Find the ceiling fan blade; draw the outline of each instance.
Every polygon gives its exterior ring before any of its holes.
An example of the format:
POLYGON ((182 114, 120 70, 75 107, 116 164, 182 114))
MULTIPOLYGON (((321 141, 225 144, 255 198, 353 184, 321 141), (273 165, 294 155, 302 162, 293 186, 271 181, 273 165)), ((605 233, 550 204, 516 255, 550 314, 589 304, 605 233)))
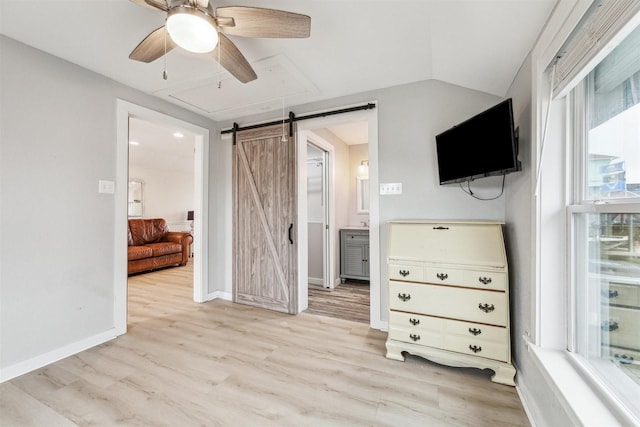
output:
POLYGON ((221 31, 229 35, 248 37, 273 38, 307 38, 310 34, 310 26, 311 20, 310 16, 279 10, 252 7, 234 6, 229 7, 221 7, 216 9, 216 16, 221 31), (231 26, 225 26, 225 20, 232 18, 235 25, 231 26))
POLYGON ((168 6, 166 0, 130 0, 133 2, 140 5, 151 8, 164 11, 168 11, 168 6))
POLYGON ((219 34, 219 42, 217 47, 213 50, 212 54, 218 61, 218 57, 221 65, 242 83, 247 83, 256 79, 258 79, 256 73, 246 59, 231 40, 223 34, 219 34))
POLYGON ((175 45, 166 31, 165 26, 162 26, 149 34, 146 38, 142 40, 129 56, 130 59, 147 63, 154 61, 173 49, 175 45), (166 43, 166 49, 165 46, 165 41, 166 43))

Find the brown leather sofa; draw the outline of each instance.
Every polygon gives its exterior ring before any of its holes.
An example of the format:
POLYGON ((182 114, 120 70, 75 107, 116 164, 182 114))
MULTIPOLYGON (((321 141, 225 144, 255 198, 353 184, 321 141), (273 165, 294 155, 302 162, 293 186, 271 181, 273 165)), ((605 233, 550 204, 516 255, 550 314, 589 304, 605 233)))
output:
POLYGON ((128 219, 128 274, 135 273, 175 265, 186 266, 189 256, 189 247, 193 240, 192 234, 185 232, 169 232, 165 219, 159 218, 152 219, 128 219))

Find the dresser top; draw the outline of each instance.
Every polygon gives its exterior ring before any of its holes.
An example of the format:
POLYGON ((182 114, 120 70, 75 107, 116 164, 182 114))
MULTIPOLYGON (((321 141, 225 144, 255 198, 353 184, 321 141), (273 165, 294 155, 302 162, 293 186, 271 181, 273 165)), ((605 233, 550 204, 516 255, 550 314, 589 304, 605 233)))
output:
POLYGON ((389 233, 388 256, 390 260, 426 262, 427 263, 498 268, 507 270, 507 261, 502 232, 502 223, 482 221, 473 222, 465 221, 452 222, 422 221, 394 221, 389 223, 389 233))
POLYGON ((415 219, 404 219, 400 220, 393 220, 389 221, 390 224, 394 223, 399 224, 479 224, 498 225, 502 225, 506 224, 502 221, 492 220, 449 220, 415 219))

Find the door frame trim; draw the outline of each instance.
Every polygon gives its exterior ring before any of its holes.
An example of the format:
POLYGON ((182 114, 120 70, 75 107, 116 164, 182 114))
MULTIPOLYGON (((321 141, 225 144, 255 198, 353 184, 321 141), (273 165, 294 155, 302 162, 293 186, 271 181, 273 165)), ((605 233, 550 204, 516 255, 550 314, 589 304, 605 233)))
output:
MULTIPOLYGON (((306 182, 304 182, 300 171, 306 169, 306 138, 302 140, 301 135, 315 128, 323 128, 355 121, 368 121, 368 141, 370 208, 369 218, 370 230, 370 250, 369 254, 370 268, 370 327, 377 329, 386 329, 386 323, 381 321, 381 314, 380 227, 378 161, 378 108, 369 109, 301 121, 297 121, 298 141, 298 236, 303 236, 301 228, 306 232, 306 182), (304 212, 304 217, 299 216, 304 212)), ((299 311, 305 310, 308 304, 307 295, 302 289, 308 287, 307 280, 308 263, 307 244, 299 244, 298 269, 299 311), (302 305, 304 297, 307 305, 302 305)), ((370 102, 377 105, 376 100, 370 102)))
MULTIPOLYGON (((328 230, 323 230, 323 243, 326 239, 327 248, 323 248, 323 272, 326 276, 323 280, 328 283, 330 289, 335 288, 335 193, 335 174, 334 170, 335 152, 335 147, 310 130, 299 131, 299 145, 305 145, 304 149, 301 148, 299 155, 304 155, 305 162, 299 162, 299 169, 298 173, 300 190, 305 192, 305 200, 307 196, 307 176, 306 171, 308 166, 306 162, 307 152, 307 144, 312 144, 327 154, 323 167, 326 173, 327 193, 325 197, 328 212, 324 224, 329 226, 328 230)), ((308 242, 308 222, 299 220, 303 218, 308 219, 307 204, 306 199, 304 204, 300 203, 298 214, 299 236, 307 236, 306 242, 308 242), (299 211, 304 205, 304 212, 299 211)), ((301 311, 308 308, 308 281, 300 280, 300 287, 299 298, 301 311)), ((299 263, 299 268, 305 268, 304 274, 308 277, 308 263, 299 263)), ((299 249, 299 256, 305 256, 308 261, 308 243, 304 252, 299 249)))
POLYGON ((209 142, 210 138, 208 129, 121 99, 117 99, 116 153, 115 217, 114 226, 115 230, 114 243, 114 322, 117 335, 127 333, 127 257, 126 253, 127 241, 127 201, 129 158, 128 153, 129 117, 134 117, 149 121, 176 126, 195 134, 194 173, 194 193, 196 197, 194 209, 194 249, 193 298, 195 302, 204 302, 210 299, 208 288, 208 246, 205 241, 208 227, 208 206, 209 142))

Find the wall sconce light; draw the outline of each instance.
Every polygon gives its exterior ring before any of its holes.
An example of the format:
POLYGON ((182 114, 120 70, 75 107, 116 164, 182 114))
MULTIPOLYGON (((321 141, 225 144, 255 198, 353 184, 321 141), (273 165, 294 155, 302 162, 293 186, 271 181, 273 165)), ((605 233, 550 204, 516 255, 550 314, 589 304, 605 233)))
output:
POLYGON ((368 179, 369 177, 369 164, 368 160, 362 160, 360 165, 358 166, 357 171, 357 177, 361 179, 368 179))

